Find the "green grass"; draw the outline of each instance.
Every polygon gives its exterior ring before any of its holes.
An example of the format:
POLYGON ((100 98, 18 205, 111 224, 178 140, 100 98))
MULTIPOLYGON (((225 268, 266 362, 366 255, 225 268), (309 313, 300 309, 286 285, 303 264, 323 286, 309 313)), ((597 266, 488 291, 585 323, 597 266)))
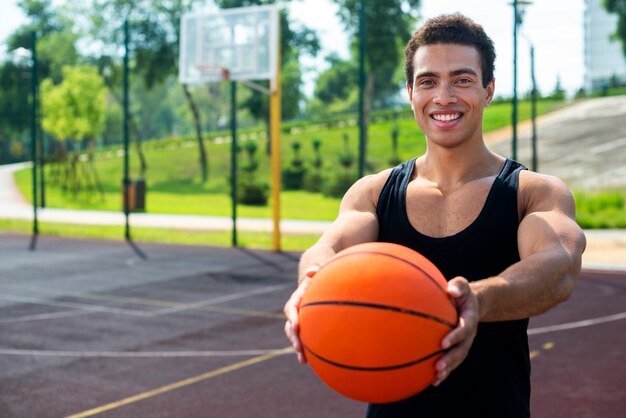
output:
MULTIPOLYGON (((212 246, 230 246, 232 241, 231 232, 213 232, 148 228, 131 228, 131 235, 134 242, 150 242, 189 245, 212 246)), ((39 233, 43 235, 99 239, 124 240, 124 228, 120 226, 91 226, 43 222, 39 224, 39 233)), ((243 247, 268 250, 272 249, 272 236, 268 233, 240 232, 238 234, 238 245, 243 247)), ((320 237, 311 235, 283 235, 281 239, 281 250, 286 251, 302 251, 312 245, 320 237)), ((25 221, 17 221, 0 219, 0 233, 32 234, 32 223, 25 221)))
POLYGON ((603 228, 626 228, 626 192, 619 190, 607 190, 595 192, 585 192, 579 191, 574 193, 577 209, 577 221, 581 227, 594 229, 603 228))
MULTIPOLYGON (((206 183, 201 183, 196 143, 194 139, 180 138, 146 142, 143 147, 148 165, 147 178, 146 212, 153 213, 192 214, 230 216, 231 208, 229 177, 230 173, 230 144, 218 139, 206 140, 210 177, 206 183)), ((122 210, 121 180, 123 176, 122 158, 118 147, 95 152, 94 171, 89 171, 87 163, 79 164, 79 175, 85 178, 91 173, 96 172, 103 186, 103 193, 81 191, 76 195, 60 188, 58 168, 53 165, 46 165, 46 206, 57 208, 118 211, 122 210)), ((347 134, 350 149, 356 160, 358 144, 358 131, 354 119, 346 118, 347 122, 319 123, 309 121, 299 125, 290 122, 288 132, 283 134, 281 146, 282 166, 287 166, 293 158, 292 142, 297 141, 301 144, 301 156, 309 165, 313 157, 312 140, 321 140, 321 151, 324 164, 321 172, 327 177, 332 177, 340 171, 337 157, 345 151, 343 136, 347 134)), ((395 121, 383 112, 374 115, 369 128, 368 153, 368 172, 376 172, 388 167, 392 152, 390 136, 396 122, 399 129, 398 150, 401 161, 425 152, 424 137, 417 128, 411 112, 401 112, 395 121)), ((281 195, 281 217, 291 219, 308 219, 331 220, 336 216, 340 199, 302 191, 284 191, 281 195)), ((509 103, 498 103, 487 109, 484 122, 486 130, 497 129, 509 125, 511 109, 509 103)), ((258 156, 260 164, 257 177, 270 183, 270 161, 265 152, 266 139, 257 139, 259 146, 258 156)), ((271 217, 271 206, 263 207, 239 205, 238 216, 266 218, 271 217)), ((31 170, 23 170, 15 175, 18 186, 27 199, 31 200, 31 170)), ((136 152, 130 151, 131 178, 137 177, 139 165, 136 152)), ((542 101, 539 105, 539 115, 564 104, 556 102, 542 101)), ((527 102, 520 102, 520 120, 529 117, 530 107, 527 102)), ((259 133, 249 130, 241 133, 240 142, 259 137, 259 133)), ((240 154, 239 159, 241 166, 246 162, 246 154, 240 154)), ((352 172, 356 172, 356 162, 352 172)))

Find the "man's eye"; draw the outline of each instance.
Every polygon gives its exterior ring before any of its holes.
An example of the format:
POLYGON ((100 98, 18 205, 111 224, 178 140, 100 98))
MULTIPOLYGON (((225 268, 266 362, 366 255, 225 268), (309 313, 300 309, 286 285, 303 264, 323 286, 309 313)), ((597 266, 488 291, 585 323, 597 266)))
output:
POLYGON ((473 81, 471 79, 467 78, 462 78, 458 80, 457 79, 457 83, 462 84, 469 84, 473 81))
POLYGON ((419 82, 419 85, 422 86, 426 86, 426 87, 434 85, 434 81, 432 80, 427 79, 419 82))

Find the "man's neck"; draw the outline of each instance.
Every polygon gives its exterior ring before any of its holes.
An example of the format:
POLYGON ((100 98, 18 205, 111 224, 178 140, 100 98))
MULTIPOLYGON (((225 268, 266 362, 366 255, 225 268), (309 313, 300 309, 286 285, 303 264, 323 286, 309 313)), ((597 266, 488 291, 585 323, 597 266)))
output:
POLYGON ((461 146, 452 148, 430 147, 424 155, 418 160, 417 175, 422 178, 437 185, 442 190, 456 190, 471 181, 496 174, 503 163, 504 159, 490 151, 482 141, 474 145, 466 143, 461 146))

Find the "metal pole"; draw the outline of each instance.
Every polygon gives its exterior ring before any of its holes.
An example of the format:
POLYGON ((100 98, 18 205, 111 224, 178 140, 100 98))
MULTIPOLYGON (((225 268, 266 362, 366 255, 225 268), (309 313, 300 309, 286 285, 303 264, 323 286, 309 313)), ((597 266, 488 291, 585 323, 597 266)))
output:
POLYGON ((365 172, 366 150, 366 131, 365 108, 365 0, 360 0, 359 17, 359 150, 358 173, 358 177, 363 177, 365 172))
POLYGON ((517 160, 517 127, 518 111, 517 88, 517 40, 518 18, 518 0, 513 0, 514 20, 513 43, 513 88, 512 111, 512 159, 517 160))
POLYGON ((129 89, 129 30, 128 19, 124 23, 124 48, 125 52, 123 62, 123 97, 124 119, 123 131, 124 149, 124 169, 123 186, 124 200, 125 230, 125 239, 129 241, 131 240, 129 220, 130 203, 129 198, 129 189, 130 185, 129 172, 129 89))
POLYGON ((31 109, 31 140, 32 174, 32 188, 33 210, 33 237, 37 236, 39 232, 38 217, 38 199, 37 168, 38 164, 37 149, 37 119, 38 89, 36 44, 37 44, 37 36, 35 30, 31 34, 31 57, 32 61, 31 72, 31 94, 32 98, 31 109))
MULTIPOLYGON (((40 208, 46 208, 45 195, 45 159, 46 153, 45 142, 44 137, 40 129, 38 129, 40 150, 39 148, 40 174, 40 208)), ((39 109, 38 116, 39 122, 41 119, 41 109, 39 109)), ((41 123, 38 123, 38 127, 41 128, 41 123)))
POLYGON ((281 154, 281 132, 282 108, 281 99, 282 95, 280 83, 281 71, 281 51, 280 20, 278 19, 277 35, 276 66, 276 76, 270 81, 271 91, 269 99, 270 105, 270 124, 271 146, 271 161, 272 183, 271 187, 273 228, 272 229, 272 247, 275 252, 281 251, 281 234, 280 230, 281 204, 280 198, 282 186, 281 165, 280 152, 281 154))
POLYGON ((531 94, 531 109, 532 131, 531 141, 532 149, 532 163, 531 170, 537 172, 538 170, 537 145, 537 131, 536 127, 537 105, 537 91, 535 75, 535 70, 534 47, 535 46, 531 45, 530 50, 531 72, 532 89, 531 94))
POLYGON ((230 120, 231 134, 231 187, 232 213, 232 247, 238 247, 237 232, 237 188, 238 184, 237 177, 238 170, 237 163, 237 122, 236 115, 237 111, 236 102, 237 81, 231 79, 231 116, 230 120))

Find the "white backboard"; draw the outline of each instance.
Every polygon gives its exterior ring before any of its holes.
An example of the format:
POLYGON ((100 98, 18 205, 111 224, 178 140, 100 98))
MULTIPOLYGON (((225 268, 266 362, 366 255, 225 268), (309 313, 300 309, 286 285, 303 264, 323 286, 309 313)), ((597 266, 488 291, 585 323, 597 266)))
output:
POLYGON ((181 23, 179 69, 179 81, 184 84, 197 84, 224 80, 226 73, 231 80, 272 80, 276 75, 279 19, 279 9, 277 5, 267 5, 225 9, 207 12, 197 12, 186 14, 182 17, 181 23))

